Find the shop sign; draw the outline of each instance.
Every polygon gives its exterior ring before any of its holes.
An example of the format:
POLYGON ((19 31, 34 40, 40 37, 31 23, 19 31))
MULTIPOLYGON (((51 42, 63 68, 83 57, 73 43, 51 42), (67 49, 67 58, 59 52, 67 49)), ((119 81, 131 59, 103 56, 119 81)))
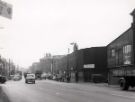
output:
POLYGON ((83 68, 95 68, 95 64, 85 64, 84 63, 83 68))

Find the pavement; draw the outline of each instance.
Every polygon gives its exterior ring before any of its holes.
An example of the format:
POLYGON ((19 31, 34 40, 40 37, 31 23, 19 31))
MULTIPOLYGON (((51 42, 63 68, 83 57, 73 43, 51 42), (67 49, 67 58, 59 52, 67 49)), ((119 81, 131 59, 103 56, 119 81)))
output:
POLYGON ((10 102, 7 96, 3 90, 1 85, 0 87, 0 102, 10 102))

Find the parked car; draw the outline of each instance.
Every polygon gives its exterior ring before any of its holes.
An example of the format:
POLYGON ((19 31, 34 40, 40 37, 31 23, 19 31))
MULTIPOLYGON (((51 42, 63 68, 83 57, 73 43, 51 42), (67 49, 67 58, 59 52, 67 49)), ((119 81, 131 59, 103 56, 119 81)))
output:
POLYGON ((51 80, 52 78, 53 80, 53 75, 49 73, 47 73, 46 78, 47 79, 51 80))
POLYGON ((13 80, 16 81, 17 81, 21 80, 21 76, 19 75, 14 75, 13 80))
POLYGON ((46 73, 42 73, 41 76, 42 79, 46 79, 47 78, 47 74, 46 73))
POLYGON ((30 83, 28 82, 35 84, 35 74, 27 74, 25 78, 25 83, 30 83))
POLYGON ((6 82, 7 80, 5 76, 0 75, 0 83, 2 83, 2 84, 6 82))

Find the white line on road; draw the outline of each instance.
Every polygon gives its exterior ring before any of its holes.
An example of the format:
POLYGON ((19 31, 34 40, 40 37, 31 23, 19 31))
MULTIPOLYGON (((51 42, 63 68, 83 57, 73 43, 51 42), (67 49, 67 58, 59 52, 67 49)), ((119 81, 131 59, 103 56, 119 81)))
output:
POLYGON ((135 99, 135 97, 127 96, 116 94, 111 94, 111 95, 120 97, 132 99, 135 99))

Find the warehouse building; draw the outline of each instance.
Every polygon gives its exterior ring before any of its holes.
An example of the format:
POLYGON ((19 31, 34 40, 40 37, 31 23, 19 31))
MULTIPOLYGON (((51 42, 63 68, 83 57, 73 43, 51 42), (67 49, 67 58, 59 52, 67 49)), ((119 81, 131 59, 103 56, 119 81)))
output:
MULTIPOLYGON (((105 82, 105 77, 107 81, 107 60, 106 47, 93 47, 91 48, 81 49, 74 52, 70 54, 69 54, 61 59, 58 60, 60 61, 55 62, 55 65, 54 69, 60 70, 64 73, 70 74, 71 78, 71 81, 81 81, 86 82, 93 81, 92 78, 93 75, 96 75, 103 79, 103 77, 105 82)), ((100 79, 100 81, 104 81, 102 80, 100 79)))
POLYGON ((135 74, 135 73, 128 73, 127 74, 128 70, 133 70, 134 68, 135 59, 134 61, 135 44, 135 9, 131 14, 133 17, 133 22, 130 28, 127 30, 117 38, 109 44, 107 46, 107 65, 109 72, 109 83, 112 84, 118 84, 119 82, 120 77, 124 75, 131 74, 135 74))

